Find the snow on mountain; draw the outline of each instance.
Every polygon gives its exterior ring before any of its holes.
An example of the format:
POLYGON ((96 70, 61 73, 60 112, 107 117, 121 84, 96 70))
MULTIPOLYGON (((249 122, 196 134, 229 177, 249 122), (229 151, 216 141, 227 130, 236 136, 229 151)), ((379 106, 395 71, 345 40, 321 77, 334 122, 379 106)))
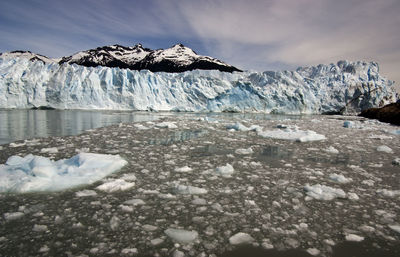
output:
MULTIPOLYGON (((297 114, 337 113, 345 111, 353 113, 372 107, 377 107, 396 101, 397 96, 393 88, 393 82, 381 76, 377 63, 339 61, 337 64, 321 65, 314 67, 299 68, 295 71, 237 72, 230 73, 213 70, 197 70, 180 73, 153 72, 97 66, 92 67, 36 61, 32 62, 27 59, 0 56, 0 108, 28 108, 44 106, 62 109, 114 109, 176 111, 255 112, 297 114)), ((183 52, 188 55, 193 53, 184 49, 183 52)), ((163 52, 167 57, 171 53, 163 52)))
POLYGON ((17 50, 17 51, 8 52, 4 53, 0 53, 0 57, 3 58, 23 58, 28 59, 31 61, 41 61, 45 63, 52 63, 57 62, 57 60, 49 58, 45 56, 38 54, 33 53, 29 51, 21 51, 17 50))
POLYGON ((198 55, 191 49, 181 44, 175 45, 167 49, 152 50, 144 47, 140 44, 131 47, 127 47, 118 45, 106 46, 77 53, 71 56, 62 58, 60 63, 77 64, 89 67, 103 66, 110 67, 126 68, 134 70, 141 70, 146 69, 155 72, 163 71, 166 72, 182 72, 196 69, 217 70, 231 72, 240 70, 232 66, 211 57, 198 55))

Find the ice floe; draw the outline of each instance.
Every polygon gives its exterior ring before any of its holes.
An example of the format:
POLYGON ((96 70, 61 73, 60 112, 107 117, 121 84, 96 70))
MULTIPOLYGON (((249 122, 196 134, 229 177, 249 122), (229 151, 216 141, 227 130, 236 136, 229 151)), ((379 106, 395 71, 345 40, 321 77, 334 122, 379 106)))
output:
POLYGON ((229 238, 229 243, 233 245, 245 244, 249 244, 253 242, 254 240, 254 238, 249 235, 249 234, 241 232, 238 233, 234 235, 229 238))
POLYGON ((393 150, 387 146, 386 145, 382 145, 377 147, 377 151, 382 152, 389 153, 393 153, 393 150))
POLYGON ((329 174, 329 179, 333 181, 338 183, 342 183, 343 184, 352 182, 352 179, 351 178, 347 178, 341 174, 338 174, 334 173, 330 175, 329 174))
POLYGON ((193 230, 192 231, 180 229, 170 228, 169 228, 165 230, 164 233, 175 242, 185 244, 191 243, 196 240, 198 236, 198 232, 193 230))
POLYGON ((319 200, 332 200, 336 198, 346 198, 346 193, 341 189, 333 188, 328 186, 317 184, 315 185, 311 185, 313 186, 307 185, 303 188, 306 192, 307 196, 319 200))
POLYGON ((308 130, 306 131, 300 130, 296 127, 294 128, 289 128, 274 130, 260 131, 259 130, 258 135, 265 138, 269 138, 294 141, 301 142, 317 141, 324 140, 327 138, 323 135, 319 134, 314 131, 308 130))
POLYGON ((234 169, 232 165, 228 163, 228 164, 224 165, 226 166, 221 166, 216 168, 215 171, 218 175, 220 175, 224 177, 229 177, 234 173, 234 169))
POLYGON ((207 192, 207 190, 205 189, 193 186, 184 185, 176 184, 173 189, 173 192, 177 194, 190 195, 202 194, 206 194, 207 192))
POLYGON ((122 168, 127 162, 117 155, 109 155, 89 153, 80 153, 69 159, 54 161, 45 157, 29 154, 24 157, 16 156, 10 156, 5 164, 0 165, 0 192, 19 192, 42 191, 55 191, 62 190, 84 184, 90 184, 101 179, 110 174, 122 168))
POLYGON ((364 237, 354 234, 347 234, 345 237, 346 240, 349 241, 356 242, 360 242, 364 240, 364 237))

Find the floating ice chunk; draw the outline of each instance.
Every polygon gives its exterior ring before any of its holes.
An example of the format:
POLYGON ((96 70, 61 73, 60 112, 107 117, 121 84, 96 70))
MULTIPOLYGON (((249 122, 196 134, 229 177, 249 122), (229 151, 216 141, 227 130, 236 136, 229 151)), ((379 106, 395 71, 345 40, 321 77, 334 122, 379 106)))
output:
POLYGON ((195 198, 197 199, 192 200, 192 204, 197 205, 206 205, 207 203, 208 202, 204 199, 200 198, 195 198))
POLYGON ((97 195, 96 191, 92 190, 84 190, 76 192, 76 196, 78 197, 82 197, 95 196, 97 195))
POLYGON ((348 195, 348 199, 351 200, 355 201, 358 200, 359 200, 359 196, 355 193, 350 192, 346 195, 348 195))
POLYGON ((136 206, 139 205, 145 205, 145 202, 141 199, 130 199, 132 200, 128 200, 124 202, 124 204, 136 206))
POLYGON ((320 250, 319 250, 315 248, 311 248, 307 249, 307 251, 310 255, 315 256, 319 255, 320 254, 320 250))
POLYGON ((190 243, 197 239, 198 235, 198 232, 193 230, 191 231, 180 229, 169 228, 165 230, 164 233, 175 242, 179 243, 186 244, 190 243))
POLYGON ((134 255, 138 254, 138 252, 137 248, 124 248, 126 249, 122 249, 121 252, 122 255, 134 255))
POLYGON ((175 250, 173 253, 172 257, 185 257, 185 256, 184 252, 183 252, 179 250, 175 250))
POLYGON ((206 194, 207 192, 207 190, 205 189, 193 186, 179 185, 175 185, 174 190, 173 188, 174 193, 178 194, 191 195, 202 194, 206 194))
POLYGON ((234 235, 229 238, 229 243, 233 245, 246 244, 250 244, 255 240, 249 234, 241 232, 238 233, 234 235))
POLYGON ((392 164, 396 166, 400 166, 400 158, 395 158, 392 162, 392 164))
POLYGON ((381 140, 388 139, 392 139, 392 138, 391 136, 383 135, 377 135, 373 134, 367 137, 370 139, 376 139, 381 140))
POLYGON ((158 228, 158 227, 152 225, 146 224, 142 226, 143 230, 150 232, 156 231, 158 228))
POLYGON ((400 130, 392 130, 394 131, 390 131, 390 133, 396 135, 400 135, 400 130))
POLYGON ((158 197, 162 199, 175 199, 176 197, 176 196, 169 193, 165 194, 159 194, 158 197))
POLYGON ((227 124, 226 129, 230 130, 243 131, 243 132, 250 131, 260 131, 262 128, 258 125, 253 125, 249 127, 247 127, 242 124, 238 122, 237 123, 228 125, 227 124))
POLYGON ((57 161, 53 161, 48 158, 36 156, 30 154, 24 157, 16 156, 11 156, 4 165, 0 165, 0 192, 19 192, 42 191, 57 191, 85 184, 89 184, 101 179, 123 167, 127 162, 117 155, 110 155, 87 153, 80 153, 69 159, 65 159, 57 161))
POLYGON ((193 169, 188 166, 183 166, 185 167, 175 168, 174 171, 177 172, 189 172, 193 170, 193 169))
POLYGON ((8 221, 10 221, 22 218, 24 215, 24 213, 22 212, 14 212, 12 213, 4 213, 4 215, 3 215, 5 220, 8 221))
POLYGON ((52 153, 50 154, 58 153, 58 149, 55 147, 51 147, 53 148, 42 148, 40 152, 43 153, 52 153))
POLYGON ((128 182, 122 179, 116 179, 107 182, 95 188, 102 191, 111 193, 112 192, 121 191, 125 191, 135 186, 135 182, 128 182))
POLYGON ((325 149, 325 152, 334 154, 338 154, 339 152, 337 149, 332 146, 328 147, 330 148, 325 149))
POLYGON ((352 182, 352 179, 351 178, 347 178, 340 174, 332 173, 334 174, 329 175, 329 179, 333 181, 338 183, 342 183, 343 184, 352 182))
POLYGON ((156 238, 154 239, 153 239, 150 241, 151 245, 156 246, 162 244, 164 241, 164 239, 160 238, 156 238))
POLYGON ((323 185, 317 184, 315 185, 309 186, 311 185, 306 185, 304 188, 308 196, 318 200, 332 200, 336 198, 345 198, 346 194, 342 189, 338 189, 323 185))
POLYGON ((345 237, 345 238, 347 241, 360 242, 364 240, 364 237, 353 234, 347 234, 345 237))
POLYGON ((134 210, 135 209, 131 206, 124 205, 120 205, 122 211, 127 212, 133 212, 134 210))
POLYGON ((145 126, 141 124, 134 124, 134 127, 138 129, 139 130, 147 130, 151 128, 145 126))
POLYGON ((314 131, 308 130, 307 131, 299 130, 296 128, 290 129, 292 128, 287 128, 283 130, 278 130, 260 131, 259 130, 258 135, 265 138, 269 138, 294 141, 301 142, 317 141, 324 140, 327 138, 323 135, 319 134, 314 131))
POLYGON ((128 174, 125 174, 120 178, 127 181, 135 181, 136 179, 136 178, 135 174, 131 173, 126 173, 128 174))
POLYGON ((110 227, 112 230, 116 230, 119 226, 120 224, 120 220, 117 216, 113 216, 110 220, 110 227))
POLYGON ((347 128, 351 128, 360 129, 364 128, 364 126, 360 124, 357 121, 357 123, 353 121, 346 121, 343 123, 343 127, 347 128))
POLYGON ((390 228, 394 231, 398 233, 400 233, 400 225, 389 225, 389 229, 390 228))
POLYGON ((376 150, 380 152, 393 153, 393 150, 387 146, 383 145, 379 146, 378 146, 376 150))
POLYGON ((376 191, 379 195, 380 194, 387 197, 395 197, 400 196, 400 190, 391 190, 383 189, 379 189, 376 191))
POLYGON ((32 230, 35 232, 44 232, 48 230, 48 227, 45 225, 39 225, 35 224, 32 230))
POLYGON ((216 168, 215 172, 220 175, 224 177, 229 177, 234 173, 234 169, 232 165, 230 164, 226 164, 225 166, 221 166, 216 168))
POLYGON ((243 149, 236 149, 235 152, 236 154, 245 155, 252 154, 253 152, 252 148, 250 147, 251 148, 243 149))
POLYGON ((155 124, 155 127, 162 128, 174 129, 178 128, 176 124, 173 122, 163 122, 155 124))

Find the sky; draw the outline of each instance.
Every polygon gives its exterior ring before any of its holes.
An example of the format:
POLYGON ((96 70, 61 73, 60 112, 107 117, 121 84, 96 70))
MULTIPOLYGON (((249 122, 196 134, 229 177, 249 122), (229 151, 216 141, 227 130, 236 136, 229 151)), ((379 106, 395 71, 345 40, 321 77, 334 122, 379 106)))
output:
POLYGON ((400 82, 400 0, 130 0, 1 0, 0 5, 0 53, 15 50, 28 50, 50 57, 67 56, 79 51, 106 45, 117 44, 129 46, 139 43, 151 49, 167 48, 177 43, 181 43, 195 50, 198 54, 212 56, 242 69, 259 71, 270 70, 294 69, 299 66, 335 63, 340 60, 378 61, 381 73, 390 79, 397 81, 397 88, 400 82))

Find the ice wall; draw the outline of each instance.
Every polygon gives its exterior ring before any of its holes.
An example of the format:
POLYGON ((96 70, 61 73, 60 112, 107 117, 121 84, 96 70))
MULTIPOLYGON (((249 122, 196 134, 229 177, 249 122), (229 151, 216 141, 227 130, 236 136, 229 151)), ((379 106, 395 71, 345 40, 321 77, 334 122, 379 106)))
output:
POLYGON ((320 65, 315 67, 299 68, 295 71, 279 71, 228 73, 216 71, 195 71, 180 73, 154 73, 147 71, 134 71, 126 69, 99 67, 95 68, 64 64, 45 64, 39 61, 34 62, 21 58, 0 58, 0 108, 28 108, 44 106, 62 109, 116 109, 172 111, 256 112, 298 114, 304 113, 313 114, 345 111, 358 112, 367 108, 380 106, 396 100, 393 82, 379 75, 378 63, 354 62, 341 61, 336 64, 320 65))

